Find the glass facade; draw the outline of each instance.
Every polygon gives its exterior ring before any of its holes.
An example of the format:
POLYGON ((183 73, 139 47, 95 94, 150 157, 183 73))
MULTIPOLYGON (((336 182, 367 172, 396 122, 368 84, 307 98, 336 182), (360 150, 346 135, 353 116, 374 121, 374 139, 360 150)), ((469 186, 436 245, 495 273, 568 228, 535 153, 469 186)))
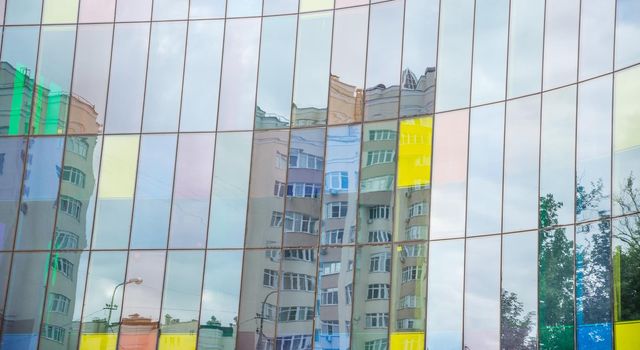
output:
POLYGON ((640 350, 640 25, 640 1, 629 0, 0 0, 0 350, 351 350, 640 350))

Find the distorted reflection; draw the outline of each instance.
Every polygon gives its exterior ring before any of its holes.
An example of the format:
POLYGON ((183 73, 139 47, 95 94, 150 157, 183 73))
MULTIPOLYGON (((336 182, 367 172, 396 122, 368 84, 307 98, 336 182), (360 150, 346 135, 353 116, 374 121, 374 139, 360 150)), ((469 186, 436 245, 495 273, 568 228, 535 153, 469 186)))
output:
POLYGON ((3 158, 3 170, 0 175, 0 250, 10 250, 13 246, 14 234, 16 227, 16 218, 18 214, 21 194, 22 177, 24 169, 24 160, 23 156, 27 143, 26 139, 22 137, 14 138, 0 138, 0 152, 3 158))
MULTIPOLYGON (((617 349, 631 350, 638 340, 637 335, 640 330, 640 307, 637 296, 640 291, 639 280, 640 275, 636 272, 640 269, 640 245, 636 242, 640 242, 640 216, 636 215, 613 220, 613 273, 614 301, 615 341, 617 349)), ((639 192, 638 188, 634 187, 633 196, 615 205, 631 205, 636 210, 640 210, 640 207, 629 200, 638 198, 639 192)))

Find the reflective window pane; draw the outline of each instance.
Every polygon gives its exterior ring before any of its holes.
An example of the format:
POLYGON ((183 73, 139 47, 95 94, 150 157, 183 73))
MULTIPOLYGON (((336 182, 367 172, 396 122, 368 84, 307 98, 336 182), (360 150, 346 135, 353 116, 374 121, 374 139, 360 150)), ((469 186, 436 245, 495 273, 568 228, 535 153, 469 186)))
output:
POLYGON ((158 335, 158 325, 160 314, 160 308, 162 293, 166 251, 129 251, 126 281, 124 285, 124 295, 122 305, 122 314, 120 322, 120 335, 117 347, 121 350, 132 348, 144 350, 156 350, 158 335))
POLYGON ((218 98, 223 39, 224 21, 191 21, 189 25, 183 87, 182 92, 182 105, 180 127, 180 131, 215 131, 217 119, 218 98))
POLYGON ((206 244, 206 232, 210 199, 211 179, 213 168, 215 138, 214 134, 182 134, 179 138, 174 181, 169 247, 174 248, 204 248, 206 244))
POLYGON ((576 221, 584 221, 610 215, 611 211, 611 148, 612 76, 610 75, 580 84, 578 88, 577 144, 576 185, 576 221))
POLYGON ((506 232, 537 228, 538 196, 538 169, 540 125, 540 96, 533 96, 507 102, 505 125, 505 136, 503 214, 503 231, 506 232))
POLYGON ((260 18, 255 18, 230 20, 226 22, 225 39, 222 74, 221 79, 218 130, 250 130, 253 126, 255 97, 260 35, 260 18))
POLYGON ((292 89, 295 53, 295 43, 297 20, 297 16, 278 16, 276 17, 264 17, 262 24, 262 33, 256 107, 255 116, 255 129, 289 127, 291 111, 292 89))
POLYGON ((102 137, 69 136, 66 140, 66 144, 64 156, 64 164, 62 168, 62 179, 60 187, 60 201, 58 206, 53 248, 62 250, 88 249, 91 241, 95 208, 102 142, 102 137))
POLYGON ((260 16, 262 9, 262 0, 235 0, 233 1, 228 1, 227 6, 227 10, 226 17, 239 17, 256 16, 260 16))
POLYGON ((22 177, 24 169, 24 159, 23 157, 27 143, 25 138, 20 137, 18 138, 0 138, 0 153, 3 158, 3 170, 0 174, 0 215, 0 250, 11 250, 13 246, 13 239, 19 212, 19 206, 21 195, 22 177))
POLYGON ((473 30, 474 2, 470 0, 446 0, 441 2, 438 53, 438 71, 436 103, 436 111, 444 111, 468 106, 470 97, 471 61, 473 30))
POLYGON ((151 41, 149 52, 146 87, 146 91, 144 99, 143 132, 163 132, 177 131, 180 109, 181 87, 185 51, 184 46, 186 35, 187 22, 160 22, 152 24, 151 41))
POLYGON ((573 227, 553 229, 555 230, 540 231, 538 256, 539 262, 538 298, 540 349, 574 349, 574 264, 574 253, 573 249, 574 239, 573 227))
POLYGON ((131 133, 140 131, 143 106, 143 101, 146 71, 148 42, 149 38, 149 23, 124 23, 115 25, 108 97, 105 133, 131 133))
MULTIPOLYGON (((328 78, 330 69, 332 25, 332 12, 323 13, 306 14, 300 16, 298 26, 296 59, 295 64, 293 100, 292 107, 292 125, 299 126, 325 124, 327 117, 327 98, 329 82, 328 78)), ((304 1, 301 5, 301 12, 304 8, 304 1)))
POLYGON ((403 56, 400 105, 400 116, 421 116, 427 114, 433 114, 434 110, 437 38, 439 1, 433 0, 406 0, 405 5, 403 56))
POLYGON ((640 224, 640 216, 636 215, 613 220, 613 275, 614 297, 614 329, 616 349, 631 350, 637 343, 638 322, 640 318, 640 308, 637 301, 637 296, 640 289, 637 284, 638 278, 637 272, 640 267, 640 262, 638 258, 638 245, 632 242, 640 240, 640 232, 638 228, 640 224))
POLYGON ((545 90, 575 82, 577 78, 578 54, 579 21, 580 7, 580 0, 548 0, 546 3, 546 11, 544 35, 544 63, 543 61, 544 73, 543 80, 544 84, 543 89, 545 90))
POLYGON ((166 268, 160 325, 159 350, 171 350, 178 346, 194 349, 196 344, 196 337, 199 328, 197 322, 201 298, 202 279, 204 264, 204 251, 169 251, 167 255, 167 264, 166 268))
POLYGON ((468 110, 436 115, 433 146, 434 151, 433 158, 433 183, 431 221, 431 238, 447 238, 464 236, 465 224, 467 157, 467 150, 469 119, 469 114, 468 110))
POLYGON ((176 149, 176 135, 142 135, 135 192, 135 202, 132 223, 130 248, 165 248, 166 246, 169 224, 169 216, 171 205, 175 155, 176 149))
POLYGON ((501 311, 501 349, 535 349, 537 345, 537 326, 538 322, 537 313, 538 308, 537 281, 538 281, 537 232, 528 232, 524 233, 503 235, 502 250, 501 311))
POLYGON ((245 227, 251 159, 251 146, 252 132, 243 132, 241 133, 221 133, 217 134, 216 153, 213 178, 213 187, 211 191, 211 207, 209 229, 209 247, 240 247, 244 246, 245 227))
POLYGON ((36 24, 40 23, 42 7, 42 0, 7 0, 5 11, 5 24, 9 25, 14 24, 36 24))
MULTIPOLYGON (((12 253, 10 252, 0 252, 0 314, 4 315, 5 300, 9 279, 11 263, 12 253)), ((2 330, 2 326, 0 323, 0 330, 2 330)))
POLYGON ((508 38, 509 0, 479 0, 476 2, 474 48, 473 47, 472 88, 471 104, 475 105, 502 100, 505 98, 506 63, 508 38))
MULTIPOLYGON (((49 249, 53 233, 53 227, 56 215, 56 204, 60 182, 60 170, 64 145, 64 139, 59 137, 51 138, 30 138, 28 147, 27 164, 25 171, 16 238, 15 249, 49 249)), ((72 197, 60 197, 59 204, 67 214, 76 220, 81 220, 82 209, 79 201, 72 197)))
POLYGON ((369 17, 368 7, 357 7, 350 9, 340 10, 335 13, 332 52, 329 94, 329 124, 349 123, 362 121, 363 109, 363 93, 365 72, 367 33, 367 24, 369 17))
POLYGON ((335 3, 335 7, 337 8, 354 6, 361 5, 365 5, 370 1, 366 0, 336 0, 335 3))
MULTIPOLYGON (((336 230, 343 230, 343 243, 353 243, 355 240, 360 159, 361 126, 351 126, 328 128, 323 199, 323 219, 321 235, 325 236, 336 230)), ((288 244, 297 245, 295 241, 288 241, 288 244)))
POLYGON ((575 181, 575 145, 576 111, 576 85, 544 93, 542 103, 542 121, 541 144, 540 177, 540 227, 546 227, 554 225, 570 223, 574 221, 574 193, 573 189, 575 181), (549 216, 551 208, 554 208, 554 216, 549 216))
POLYGON ((32 112, 31 133, 36 134, 64 134, 66 130, 68 110, 68 98, 64 98, 69 95, 73 65, 74 48, 76 35, 74 26, 44 26, 41 31, 34 103, 35 105, 32 112))
POLYGON ((226 0, 190 0, 190 6, 189 15, 191 19, 204 18, 225 18, 225 10, 226 0))
POLYGON ((152 8, 152 4, 153 0, 129 0, 125 1, 118 1, 116 8, 116 22, 133 21, 146 21, 150 20, 152 8))
POLYGON ((427 320, 427 333, 426 348, 431 349, 455 349, 462 348, 463 304, 464 269, 464 240, 459 240, 434 241, 429 244, 429 265, 427 320))
MULTIPOLYGON (((161 20, 182 19, 186 19, 188 14, 189 6, 189 0, 155 0, 153 4, 153 20, 161 20)), ((178 43, 183 42, 183 40, 179 40, 178 43)))
POLYGON ((289 130, 259 132, 254 133, 252 158, 247 220, 247 231, 245 241, 245 247, 280 247, 282 240, 283 217, 285 196, 291 186, 291 193, 303 198, 311 198, 315 195, 319 195, 320 187, 314 189, 313 184, 300 183, 296 185, 287 186, 286 181, 288 156, 289 130))
POLYGON ((97 134, 102 131, 104 123, 110 64, 111 47, 113 30, 113 25, 107 24, 100 25, 80 25, 78 28, 70 107, 68 134, 97 134))
POLYGON ((288 13, 296 13, 298 9, 298 0, 263 0, 263 15, 283 14, 288 13))
POLYGON ((14 253, 9 286, 7 293, 2 325, 2 336, 0 340, 0 349, 5 350, 23 349, 28 350, 36 350, 40 335, 40 328, 46 284, 50 263, 50 254, 47 252, 41 253, 14 253))
POLYGON ((365 114, 365 120, 371 120, 392 119, 397 117, 399 100, 399 89, 401 64, 403 5, 402 1, 392 1, 371 6, 371 11, 369 21, 368 49, 366 67, 365 114))
POLYGON ((115 6, 116 0, 80 0, 79 18, 79 22, 82 23, 109 22, 114 21, 115 10, 115 6))
POLYGON ((325 144, 325 128, 307 128, 305 129, 291 131, 288 159, 287 192, 284 220, 284 244, 295 246, 309 246, 317 244, 322 210, 322 190, 324 174, 325 144), (302 185, 304 189, 300 190, 302 185))
POLYGON ((139 136, 104 136, 97 201, 93 243, 93 248, 127 248, 129 241, 129 232, 131 220, 131 215, 137 166, 137 161, 139 145, 139 136))
POLYGON ((300 0, 300 6, 299 8, 300 12, 315 11, 329 9, 333 8, 334 0, 300 0))
POLYGON ((541 89, 543 50, 544 16, 545 0, 511 0, 508 64, 507 97, 511 98, 537 92, 541 89))
POLYGON ((579 80, 582 80, 612 71, 613 59, 615 16, 615 0, 581 0, 581 10, 579 58, 579 80))
POLYGON ((640 3, 632 0, 617 0, 615 40, 615 69, 620 69, 640 62, 640 47, 636 44, 640 38, 640 3))
POLYGON ((501 239, 499 235, 489 237, 469 239, 466 246, 465 294, 464 317, 464 345, 471 349, 499 349, 500 341, 500 256, 501 239))
POLYGON ((503 155, 504 121, 505 105, 501 103, 472 109, 470 116, 468 178, 467 203, 467 235, 474 235, 498 233, 501 229, 503 155))
POLYGON ((638 111, 640 107, 640 101, 637 97, 637 92, 640 88, 640 67, 635 67, 614 74, 614 116, 613 145, 614 149, 613 182, 614 215, 626 214, 639 211, 638 207, 630 204, 637 190, 637 177, 640 172, 640 122, 640 115, 638 111))
POLYGON ((43 8, 42 21, 43 24, 60 23, 75 23, 77 20, 79 0, 44 0, 43 8))
POLYGON ((2 70, 2 76, 6 83, 7 96, 0 99, 0 108, 9 112, 5 115, 0 116, 0 134, 21 135, 28 133, 31 113, 33 90, 32 82, 35 78, 39 31, 38 27, 23 26, 25 27, 8 27, 4 29, 2 47, 2 53, 0 58, 2 70))

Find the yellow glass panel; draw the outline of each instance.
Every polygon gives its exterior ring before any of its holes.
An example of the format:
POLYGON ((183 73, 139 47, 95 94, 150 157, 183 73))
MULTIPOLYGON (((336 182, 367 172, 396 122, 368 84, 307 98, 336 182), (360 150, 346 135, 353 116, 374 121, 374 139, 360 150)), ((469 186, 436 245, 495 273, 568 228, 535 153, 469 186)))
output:
POLYGON ((640 349, 640 319, 639 321, 621 322, 616 322, 614 327, 615 341, 615 350, 635 350, 640 349))
POLYGON ((165 333, 160 335, 160 339, 159 343, 158 350, 196 350, 196 334, 186 333, 165 333))
POLYGON ((81 335, 81 338, 79 350, 115 350, 117 341, 117 334, 111 333, 86 333, 81 335))
POLYGON ((101 199, 129 198, 133 197, 136 174, 139 140, 139 136, 135 135, 128 136, 105 136, 104 140, 98 197, 101 199))
POLYGON ((614 97, 614 151, 623 151, 640 145, 640 99, 638 99, 638 91, 640 91, 640 65, 615 74, 614 97))
POLYGON ((430 185, 432 149, 433 117, 420 117, 422 118, 405 119, 400 122, 398 153, 398 187, 401 188, 419 185, 430 185))
POLYGON ((316 11, 320 10, 331 9, 333 8, 334 1, 332 0, 301 0, 300 5, 300 12, 316 11))
POLYGON ((425 338, 423 332, 395 332, 390 334, 390 350, 424 350, 424 342, 425 338))
POLYGON ((77 21, 78 3, 79 0, 45 0, 43 12, 43 23, 74 23, 77 21))

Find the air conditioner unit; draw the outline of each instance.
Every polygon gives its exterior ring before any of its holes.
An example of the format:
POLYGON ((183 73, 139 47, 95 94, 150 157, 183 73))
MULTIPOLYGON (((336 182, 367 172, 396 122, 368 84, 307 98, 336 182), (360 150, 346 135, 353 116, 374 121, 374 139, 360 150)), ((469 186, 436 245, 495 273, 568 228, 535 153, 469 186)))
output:
POLYGON ((367 219, 367 224, 372 224, 373 223, 373 219, 367 219))
POLYGON ((320 255, 326 255, 327 253, 327 249, 326 247, 322 247, 320 250, 320 255))

